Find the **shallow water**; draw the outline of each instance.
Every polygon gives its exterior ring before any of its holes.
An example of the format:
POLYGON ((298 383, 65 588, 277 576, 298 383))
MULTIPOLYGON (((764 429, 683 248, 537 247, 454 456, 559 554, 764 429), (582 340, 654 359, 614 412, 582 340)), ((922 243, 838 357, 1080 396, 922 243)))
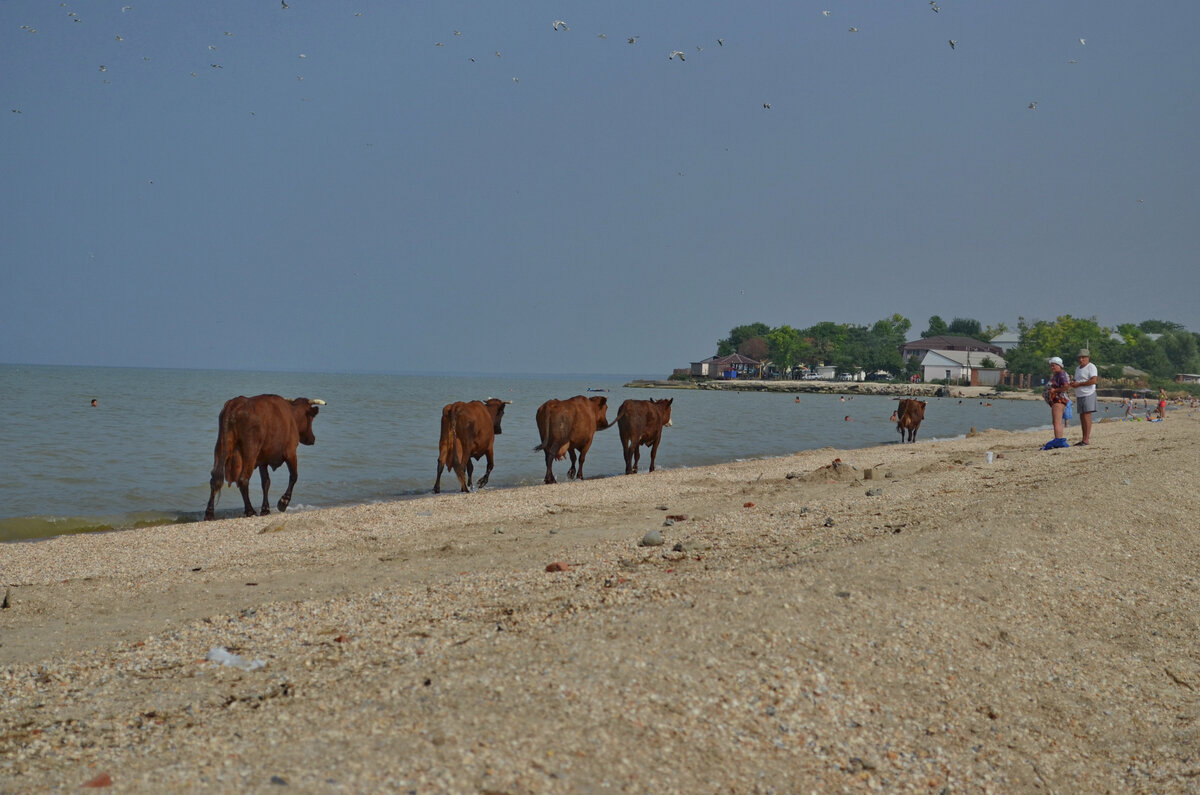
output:
MULTIPOLYGON (((299 477, 289 511, 414 497, 430 493, 435 475, 441 407, 448 402, 499 397, 510 400, 495 448, 496 464, 488 489, 541 483, 545 467, 534 420, 538 404, 606 388, 611 421, 625 398, 673 397, 673 427, 665 430, 657 464, 666 469, 777 455, 828 446, 845 449, 897 442, 895 424, 889 421, 895 399, 871 396, 795 395, 781 394, 623 388, 630 376, 488 376, 313 374, 0 365, 0 384, 7 399, 0 437, 8 477, 0 480, 0 541, 200 519, 207 501, 218 413, 227 398, 267 392, 327 400, 314 424, 316 446, 299 448, 299 477)), ((930 399, 919 441, 961 436, 972 428, 1023 429, 1048 425, 1048 411, 1037 401, 993 401, 991 406, 950 399, 930 399)), ((625 470, 616 427, 598 433, 584 470, 590 478, 618 475, 625 470)), ((226 487, 218 505, 218 516, 241 515, 241 500, 236 488, 226 487)), ((271 504, 286 489, 286 467, 272 473, 271 504)), ((452 472, 443 476, 443 491, 458 489, 452 472)), ((253 505, 262 502, 256 475, 250 488, 253 505)), ((555 465, 556 477, 565 479, 566 461, 555 465)), ((647 470, 649 450, 643 447, 641 470, 647 470)))

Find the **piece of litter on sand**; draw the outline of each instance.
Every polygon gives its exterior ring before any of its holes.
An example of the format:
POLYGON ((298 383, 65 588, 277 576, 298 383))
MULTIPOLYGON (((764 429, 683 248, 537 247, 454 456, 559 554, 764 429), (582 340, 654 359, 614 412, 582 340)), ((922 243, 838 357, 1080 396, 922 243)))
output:
POLYGON ((263 660, 248 660, 240 655, 231 653, 223 647, 212 647, 206 655, 205 660, 229 667, 233 667, 248 671, 264 668, 266 664, 263 660))

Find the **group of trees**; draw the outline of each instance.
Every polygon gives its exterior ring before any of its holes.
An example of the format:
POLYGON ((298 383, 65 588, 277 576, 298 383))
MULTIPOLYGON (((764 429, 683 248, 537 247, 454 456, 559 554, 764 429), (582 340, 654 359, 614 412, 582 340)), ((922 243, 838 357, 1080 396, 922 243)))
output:
POLYGON ((912 323, 898 313, 868 326, 822 322, 808 328, 796 329, 788 325, 772 328, 762 323, 753 323, 732 329, 729 337, 718 341, 717 356, 725 356, 736 352, 760 361, 770 361, 779 372, 788 373, 800 365, 813 366, 820 364, 832 365, 843 371, 862 369, 869 371, 884 370, 893 373, 904 372, 905 364, 898 351, 906 341, 912 323))
POLYGON ((1112 329, 1100 327, 1094 319, 1079 319, 1066 315, 1051 321, 1036 321, 1030 325, 1024 318, 1019 319, 1020 344, 1006 355, 1008 370, 1019 373, 1044 373, 1048 357, 1058 355, 1066 360, 1073 359, 1079 348, 1089 348, 1092 359, 1103 377, 1116 379, 1124 376, 1124 367, 1129 365, 1158 379, 1170 379, 1179 373, 1200 373, 1200 335, 1186 330, 1181 324, 1159 320, 1148 320, 1138 324, 1126 323, 1112 329))
MULTIPOLYGON (((1200 335, 1186 330, 1181 324, 1160 320, 1121 324, 1115 329, 1101 327, 1095 319, 1080 319, 1066 315, 1050 321, 1018 319, 1019 344, 1005 355, 1008 370, 1013 373, 1044 374, 1051 355, 1073 360, 1078 349, 1087 347, 1104 378, 1122 378, 1126 364, 1148 373, 1156 379, 1169 379, 1181 372, 1200 373, 1200 335)), ((896 376, 916 371, 916 360, 903 361, 898 350, 907 340, 912 323, 898 313, 867 326, 824 322, 802 329, 756 323, 735 327, 727 338, 717 341, 717 356, 739 353, 757 360, 770 362, 779 373, 787 374, 799 366, 833 365, 841 371, 886 371, 896 376)), ((976 319, 955 317, 949 324, 935 314, 920 336, 963 336, 987 342, 1010 329, 1005 325, 984 327, 976 319)))

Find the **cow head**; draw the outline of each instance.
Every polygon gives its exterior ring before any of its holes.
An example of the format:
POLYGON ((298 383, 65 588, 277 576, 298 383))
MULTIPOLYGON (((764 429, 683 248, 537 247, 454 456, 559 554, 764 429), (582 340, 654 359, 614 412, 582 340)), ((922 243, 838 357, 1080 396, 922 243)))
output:
POLYGON ((506 401, 495 398, 488 398, 485 403, 493 417, 494 421, 494 426, 493 430, 495 435, 499 435, 502 433, 501 426, 501 421, 505 410, 505 406, 512 403, 512 401, 506 401))
POLYGON ((291 402, 296 409, 297 425, 300 444, 311 446, 315 444, 315 436, 312 430, 312 422, 319 411, 319 406, 326 405, 324 401, 319 399, 297 398, 291 402))
POLYGON ((650 402, 658 407, 663 420, 662 424, 664 428, 672 426, 671 415, 671 411, 673 399, 659 399, 657 400, 652 398, 650 402))
POLYGON ((587 399, 592 403, 594 412, 596 419, 596 430, 604 430, 610 426, 606 419, 607 403, 607 396, 592 396, 587 399))

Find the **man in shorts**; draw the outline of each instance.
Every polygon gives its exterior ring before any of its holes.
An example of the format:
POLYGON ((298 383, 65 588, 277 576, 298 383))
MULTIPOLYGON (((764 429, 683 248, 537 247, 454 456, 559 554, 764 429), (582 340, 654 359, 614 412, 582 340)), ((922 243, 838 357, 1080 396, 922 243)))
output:
POLYGON ((1096 410, 1097 405, 1096 396, 1096 384, 1098 380, 1098 371, 1095 365, 1090 362, 1090 350, 1085 348, 1079 351, 1078 360, 1079 364, 1069 385, 1075 390, 1076 402, 1076 411, 1079 417, 1082 430, 1082 439, 1080 445, 1090 445, 1090 435, 1092 427, 1092 415, 1096 410))

